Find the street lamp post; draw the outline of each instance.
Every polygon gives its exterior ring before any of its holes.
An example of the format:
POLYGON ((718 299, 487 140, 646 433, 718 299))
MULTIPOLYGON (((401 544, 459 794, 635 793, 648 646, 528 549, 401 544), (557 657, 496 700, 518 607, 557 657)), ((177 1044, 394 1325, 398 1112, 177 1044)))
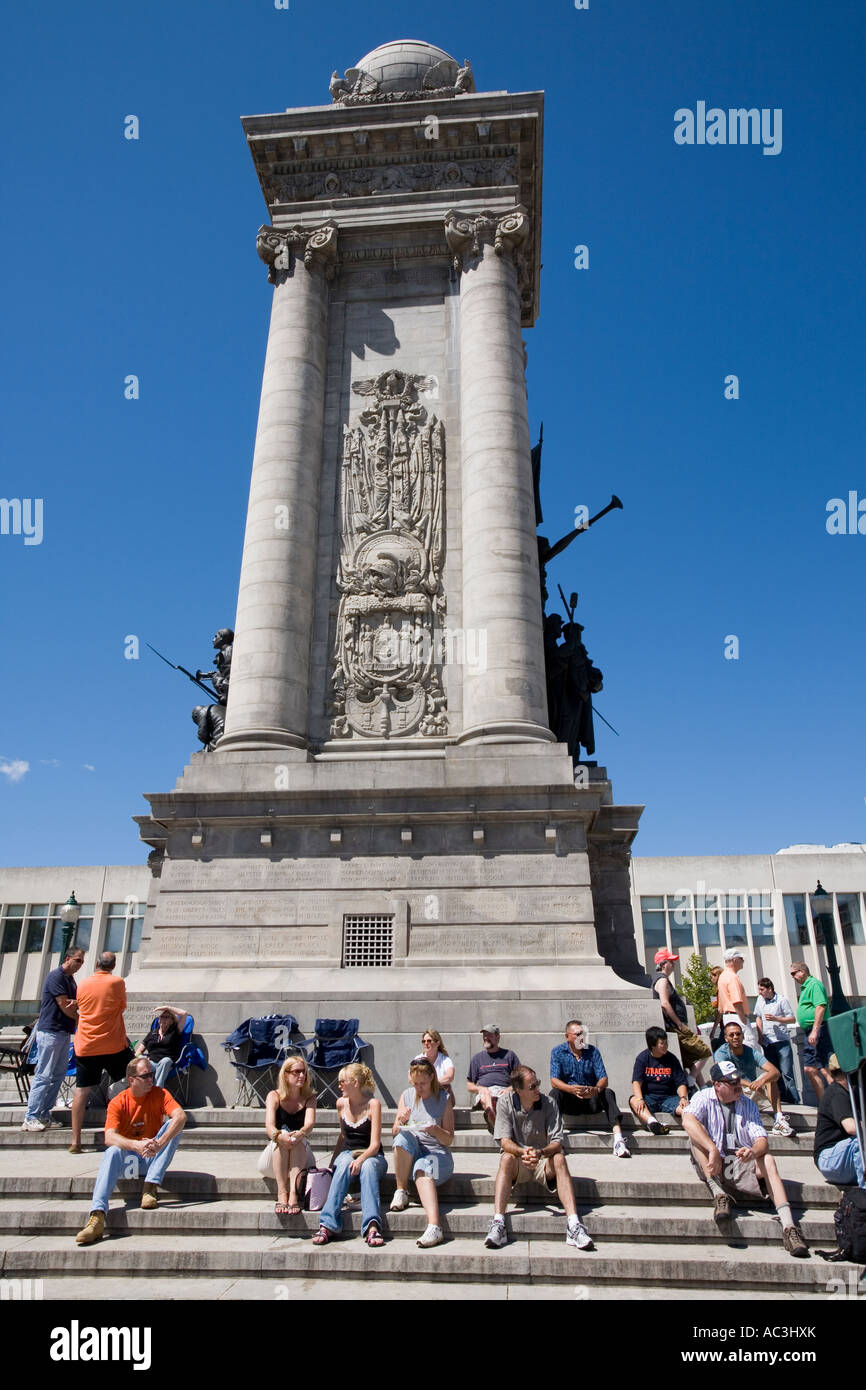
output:
POLYGON ((849 1011, 850 1006, 843 992, 840 977, 840 969, 836 954, 835 928, 832 895, 823 888, 819 879, 814 893, 810 897, 812 916, 816 931, 817 940, 819 922, 822 931, 831 989, 829 1009, 830 1017, 849 1011))
POLYGON ((62 933, 60 958, 62 963, 70 947, 80 916, 80 906, 77 901, 73 890, 64 906, 60 910, 59 916, 64 924, 62 933))

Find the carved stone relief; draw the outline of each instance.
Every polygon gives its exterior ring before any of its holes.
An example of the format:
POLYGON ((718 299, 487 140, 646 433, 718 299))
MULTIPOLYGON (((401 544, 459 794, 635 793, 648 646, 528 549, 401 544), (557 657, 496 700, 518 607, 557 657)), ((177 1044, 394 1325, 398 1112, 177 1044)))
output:
POLYGON ((300 171, 269 177, 264 186, 268 203, 375 195, 380 193, 408 191, 429 191, 452 187, 493 187, 517 184, 519 176, 517 157, 487 158, 464 161, 432 162, 396 164, 385 167, 355 167, 314 171, 300 171))
POLYGON ((429 736, 448 733, 441 676, 444 597, 442 582, 445 439, 444 425, 418 402, 418 391, 431 383, 424 377, 393 370, 352 384, 353 392, 370 400, 355 428, 344 427, 341 491, 341 550, 337 578, 340 599, 334 648, 332 737, 390 737, 418 733, 429 736))
POLYGON ((344 78, 340 78, 337 69, 333 73, 328 87, 334 104, 350 105, 364 105, 445 98, 475 91, 474 75, 468 58, 461 67, 455 60, 448 58, 434 65, 424 76, 419 90, 383 91, 378 80, 369 73, 359 68, 347 68, 344 78))
POLYGON ((327 280, 333 279, 339 267, 337 256, 337 244, 338 228, 335 222, 329 221, 314 230, 295 227, 279 230, 271 226, 262 226, 257 235, 257 254, 268 267, 268 280, 276 284, 279 271, 288 274, 292 272, 296 258, 300 255, 306 268, 311 271, 321 270, 327 280))

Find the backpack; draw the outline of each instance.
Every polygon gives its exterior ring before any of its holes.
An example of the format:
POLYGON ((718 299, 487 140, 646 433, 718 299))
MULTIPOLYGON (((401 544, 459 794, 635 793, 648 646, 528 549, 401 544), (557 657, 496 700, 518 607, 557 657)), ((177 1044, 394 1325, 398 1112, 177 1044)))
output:
POLYGON ((861 1264, 866 1264, 866 1189, 856 1188, 844 1189, 838 1208, 834 1214, 834 1222, 838 1247, 843 1258, 861 1264))

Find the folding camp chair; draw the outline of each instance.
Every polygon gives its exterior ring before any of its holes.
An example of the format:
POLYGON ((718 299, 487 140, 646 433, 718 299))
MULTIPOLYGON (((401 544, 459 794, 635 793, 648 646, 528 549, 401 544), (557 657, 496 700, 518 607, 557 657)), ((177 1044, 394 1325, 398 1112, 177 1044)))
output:
MULTIPOLYGON (((183 1101, 184 1105, 188 1105, 193 1066, 205 1071, 208 1063, 201 1049, 191 1041, 194 1028, 194 1018, 188 1012, 182 1033, 183 1047, 173 1066, 168 1073, 165 1084, 175 1080, 178 1097, 183 1101)), ((150 1026, 150 1032, 159 1024, 155 1017, 150 1026)))
POLYGON ((35 1068, 36 1040, 36 1028, 34 1024, 32 1030, 14 1029, 5 1034, 0 1043, 0 1073, 11 1073, 15 1080, 19 1101, 26 1103, 29 1097, 30 1085, 30 1078, 35 1068))
POLYGON ((358 1060, 363 1049, 369 1046, 358 1034, 359 1019, 346 1020, 316 1019, 313 1037, 302 1041, 300 1046, 311 1072, 316 1079, 318 1100, 321 1105, 327 1095, 330 1099, 330 1104, 335 1105, 340 1095, 336 1080, 337 1074, 341 1068, 358 1060))
POLYGON ((276 1072, 287 1056, 300 1054, 301 1048, 291 1037, 299 1031, 295 1016, 274 1014, 244 1021, 227 1037, 223 1045, 231 1053, 230 1060, 238 1078, 238 1091, 234 1107, 253 1105, 257 1102, 264 1105, 268 1090, 274 1088, 276 1072))

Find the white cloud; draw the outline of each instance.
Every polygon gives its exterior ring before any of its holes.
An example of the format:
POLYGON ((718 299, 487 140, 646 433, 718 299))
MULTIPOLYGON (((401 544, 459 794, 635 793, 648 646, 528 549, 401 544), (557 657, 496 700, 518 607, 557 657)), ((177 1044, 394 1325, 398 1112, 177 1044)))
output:
POLYGON ((61 765, 60 761, 56 759, 40 759, 40 763, 45 766, 58 767, 61 765))
POLYGON ((8 777, 10 783, 18 782, 25 776, 30 769, 30 765, 28 761, 18 759, 10 760, 0 756, 0 773, 8 777))
POLYGON ((83 769, 91 772, 95 771, 94 765, 88 764, 83 764, 83 769))

